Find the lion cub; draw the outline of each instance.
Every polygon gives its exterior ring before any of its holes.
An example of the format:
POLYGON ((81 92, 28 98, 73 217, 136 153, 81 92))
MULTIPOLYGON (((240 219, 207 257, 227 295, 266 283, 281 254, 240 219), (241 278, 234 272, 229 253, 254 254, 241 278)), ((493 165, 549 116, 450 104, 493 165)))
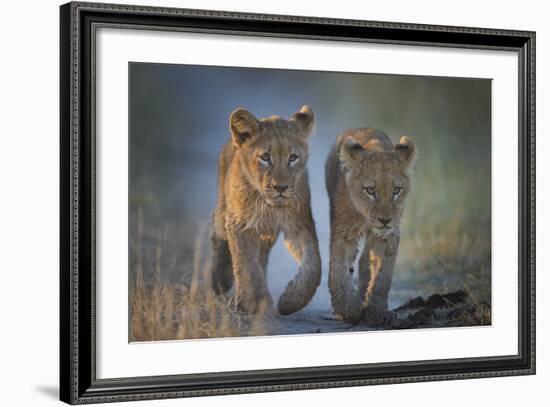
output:
POLYGON ((326 186, 330 201, 331 238, 330 247, 329 286, 332 305, 336 313, 349 323, 357 323, 363 317, 368 324, 388 326, 394 322, 395 316, 388 309, 387 301, 400 239, 400 221, 410 187, 409 171, 416 155, 416 147, 408 137, 401 137, 399 144, 394 146, 386 134, 373 128, 346 130, 339 136, 327 158, 325 170, 326 186), (362 237, 365 242, 358 264, 357 287, 352 284, 353 265, 358 253, 358 244, 362 237))
POLYGON ((310 204, 310 192, 306 165, 308 157, 308 138, 312 130, 314 119, 312 110, 308 106, 304 106, 288 120, 275 116, 258 120, 247 110, 239 108, 230 115, 231 140, 227 142, 220 154, 217 203, 213 216, 213 232, 211 238, 213 252, 211 276, 214 290, 218 293, 224 293, 235 283, 237 301, 241 309, 248 312, 262 312, 271 307, 272 301, 268 291, 266 274, 269 254, 279 234, 283 232, 286 246, 299 265, 298 273, 286 287, 278 302, 278 311, 284 315, 294 313, 307 305, 313 296, 321 280, 321 263, 316 232, 310 204))

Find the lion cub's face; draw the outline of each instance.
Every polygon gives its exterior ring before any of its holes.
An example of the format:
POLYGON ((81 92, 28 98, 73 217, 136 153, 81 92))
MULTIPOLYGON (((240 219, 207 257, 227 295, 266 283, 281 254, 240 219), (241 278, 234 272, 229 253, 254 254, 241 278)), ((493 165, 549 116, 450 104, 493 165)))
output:
POLYGON ((381 143, 375 139, 364 145, 360 145, 350 137, 343 145, 340 151, 340 159, 343 163, 346 180, 351 200, 356 209, 366 218, 367 227, 380 236, 388 236, 399 226, 407 195, 410 189, 410 181, 408 172, 415 158, 416 150, 412 141, 403 136, 393 151, 388 151, 382 147, 381 143))
POLYGON ((288 120, 275 116, 259 120, 254 117, 251 113, 243 109, 238 109, 233 112, 230 118, 230 125, 234 145, 237 147, 241 162, 241 169, 246 175, 251 185, 265 198, 266 202, 272 205, 285 205, 291 202, 296 196, 297 185, 304 173, 308 156, 308 146, 307 141, 313 126, 313 113, 308 106, 304 106, 288 120))

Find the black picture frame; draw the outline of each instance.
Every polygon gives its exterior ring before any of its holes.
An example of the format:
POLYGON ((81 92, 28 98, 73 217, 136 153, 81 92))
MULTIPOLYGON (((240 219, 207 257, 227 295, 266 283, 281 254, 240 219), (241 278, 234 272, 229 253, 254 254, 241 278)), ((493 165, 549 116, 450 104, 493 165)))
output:
POLYGON ((74 404, 305 389, 531 374, 535 374, 535 32, 351 20, 120 5, 73 2, 60 6, 60 146, 61 152, 60 187, 60 397, 63 402, 74 404), (519 287, 519 352, 515 355, 429 361, 399 362, 232 372, 103 379, 96 379, 95 306, 95 69, 94 30, 102 25, 144 30, 169 30, 208 33, 413 45, 515 51, 519 58, 519 165, 518 169, 519 233, 519 287))

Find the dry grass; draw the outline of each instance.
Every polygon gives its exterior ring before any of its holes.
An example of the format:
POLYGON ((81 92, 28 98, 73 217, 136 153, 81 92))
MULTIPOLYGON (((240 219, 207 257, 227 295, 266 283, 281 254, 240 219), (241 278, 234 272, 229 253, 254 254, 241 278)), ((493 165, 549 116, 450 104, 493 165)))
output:
MULTIPOLYGON (((464 202, 462 209, 448 213, 444 222, 440 221, 434 222, 434 216, 430 217, 428 213, 416 213, 414 224, 408 224, 402 239, 398 261, 398 278, 403 286, 414 288, 419 295, 428 296, 435 293, 442 293, 463 290, 468 294, 467 304, 463 310, 453 315, 448 322, 448 326, 470 326, 491 324, 491 234, 490 215, 483 213, 473 219, 467 215, 478 212, 476 208, 472 207, 472 203, 464 202)), ((453 194, 449 193, 451 200, 457 192, 453 194)))
POLYGON ((451 313, 449 317, 448 326, 470 326, 491 325, 491 308, 486 303, 480 302, 475 302, 473 303, 467 304, 451 313))
POLYGON ((236 309, 234 302, 226 297, 218 297, 209 292, 195 292, 187 286, 163 282, 157 282, 149 285, 143 284, 134 288, 131 294, 130 311, 130 341, 147 341, 244 336, 255 336, 265 334, 263 318, 244 314, 236 309))
POLYGON ((210 288, 210 281, 207 272, 209 263, 204 259, 205 233, 199 233, 195 240, 193 262, 192 267, 182 272, 182 282, 171 281, 163 272, 163 266, 176 263, 171 253, 166 252, 164 243, 170 238, 165 231, 157 233, 158 241, 152 245, 153 256, 144 256, 148 251, 143 245, 143 216, 138 212, 137 219, 137 238, 132 251, 135 272, 130 286, 129 309, 129 341, 147 341, 265 335, 266 331, 263 317, 243 313, 238 310, 234 298, 231 294, 220 296, 215 295, 210 288))

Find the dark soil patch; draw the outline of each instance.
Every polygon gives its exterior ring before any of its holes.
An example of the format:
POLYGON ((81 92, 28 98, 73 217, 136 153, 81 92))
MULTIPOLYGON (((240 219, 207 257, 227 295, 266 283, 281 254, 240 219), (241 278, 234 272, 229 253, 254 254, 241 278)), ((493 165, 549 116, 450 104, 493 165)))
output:
POLYGON ((483 302, 479 302, 473 301, 467 293, 462 290, 452 292, 443 294, 432 294, 426 299, 422 297, 417 297, 410 300, 393 310, 397 315, 397 319, 391 328, 395 329, 404 329, 438 327, 474 326, 487 325, 491 325, 491 306, 483 302))

